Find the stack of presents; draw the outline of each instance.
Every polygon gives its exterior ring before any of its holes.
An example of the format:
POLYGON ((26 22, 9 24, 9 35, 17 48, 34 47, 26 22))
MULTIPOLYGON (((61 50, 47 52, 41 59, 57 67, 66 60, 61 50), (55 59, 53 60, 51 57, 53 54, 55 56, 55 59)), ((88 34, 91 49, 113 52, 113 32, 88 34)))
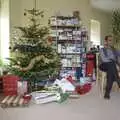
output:
POLYGON ((49 83, 50 80, 48 79, 43 86, 44 86, 42 90, 34 91, 28 91, 30 88, 29 81, 22 80, 20 77, 13 75, 9 74, 2 76, 2 77, 0 81, 2 80, 2 87, 3 98, 1 102, 1 107, 23 107, 28 106, 31 104, 29 103, 41 104, 53 102, 61 103, 69 98, 80 98, 80 94, 81 95, 88 93, 91 90, 93 77, 94 68, 95 68, 93 60, 95 58, 89 54, 88 56, 87 54, 88 61, 86 65, 86 74, 88 74, 84 77, 81 77, 80 80, 75 81, 75 75, 73 71, 73 69, 71 73, 69 69, 68 72, 63 73, 59 76, 61 76, 61 78, 53 80, 49 83))
POLYGON ((27 94, 27 81, 21 81, 19 77, 14 75, 9 74, 2 77, 2 79, 3 83, 2 81, 3 85, 3 93, 4 97, 2 101, 1 102, 1 107, 9 107, 24 106, 28 106, 31 99, 31 96, 27 94))
POLYGON ((85 83, 83 82, 79 83, 75 81, 73 77, 69 75, 69 76, 64 77, 59 80, 59 79, 54 80, 51 84, 45 84, 43 89, 39 91, 28 92, 28 81, 22 81, 19 77, 14 75, 9 74, 2 77, 3 83, 3 92, 4 96, 2 101, 1 102, 1 107, 5 108, 8 107, 23 107, 28 106, 31 104, 29 103, 42 104, 46 103, 55 102, 60 103, 68 99, 69 98, 79 98, 80 96, 81 95, 86 93, 90 91, 91 87, 91 84, 90 79, 86 79, 85 83))

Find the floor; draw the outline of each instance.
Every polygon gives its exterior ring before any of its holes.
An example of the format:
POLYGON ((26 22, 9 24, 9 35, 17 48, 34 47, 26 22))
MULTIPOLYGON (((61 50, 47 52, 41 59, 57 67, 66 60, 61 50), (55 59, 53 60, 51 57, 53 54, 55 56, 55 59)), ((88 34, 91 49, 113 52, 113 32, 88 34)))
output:
POLYGON ((28 108, 14 108, 4 109, 0 108, 0 120, 40 120, 115 120, 120 120, 120 115, 119 117, 120 111, 120 93, 112 93, 111 95, 111 99, 109 100, 104 100, 104 99, 100 97, 97 87, 94 87, 89 94, 83 96, 82 95, 80 99, 71 99, 61 104, 53 103, 42 105, 32 105, 28 108))

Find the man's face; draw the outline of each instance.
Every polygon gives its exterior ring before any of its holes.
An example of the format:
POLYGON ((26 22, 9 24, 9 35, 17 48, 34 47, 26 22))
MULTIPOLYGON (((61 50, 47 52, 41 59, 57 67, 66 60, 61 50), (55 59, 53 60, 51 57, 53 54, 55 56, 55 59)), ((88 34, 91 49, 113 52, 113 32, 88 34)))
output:
POLYGON ((112 44, 112 37, 108 37, 107 42, 107 43, 110 47, 112 44))

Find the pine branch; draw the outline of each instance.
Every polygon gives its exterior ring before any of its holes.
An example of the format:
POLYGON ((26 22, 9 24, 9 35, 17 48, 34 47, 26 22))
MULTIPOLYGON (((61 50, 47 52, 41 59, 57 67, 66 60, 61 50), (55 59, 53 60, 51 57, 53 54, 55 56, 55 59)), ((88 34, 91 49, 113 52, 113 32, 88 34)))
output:
POLYGON ((30 10, 25 9, 25 11, 29 14, 33 16, 39 16, 43 17, 44 15, 43 16, 44 12, 44 11, 37 10, 34 8, 31 10, 30 10))

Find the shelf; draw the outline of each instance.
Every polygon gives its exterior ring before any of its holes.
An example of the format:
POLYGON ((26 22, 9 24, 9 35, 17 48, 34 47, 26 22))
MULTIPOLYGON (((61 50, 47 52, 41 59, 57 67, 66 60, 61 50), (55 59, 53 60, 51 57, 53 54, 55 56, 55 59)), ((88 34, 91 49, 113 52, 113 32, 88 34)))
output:
POLYGON ((56 36, 52 36, 53 40, 56 40, 57 38, 57 41, 83 41, 79 39, 68 39, 70 38, 66 39, 68 38, 64 39, 59 39, 59 35, 58 37, 56 36))
POLYGON ((76 43, 89 42, 88 40, 82 40, 72 39, 74 40, 66 39, 60 39, 57 37, 53 37, 53 41, 61 42, 65 43, 63 42, 71 42, 76 43))
POLYGON ((81 41, 83 40, 77 39, 60 39, 57 37, 52 37, 53 39, 53 41, 57 39, 57 41, 81 41))
MULTIPOLYGON (((74 44, 81 43, 81 40, 57 40, 58 43, 73 43, 74 44)), ((55 39, 54 41, 56 41, 55 39)))
POLYGON ((67 67, 62 67, 63 69, 66 68, 77 68, 82 66, 65 66, 67 67))
POLYGON ((71 29, 80 28, 80 26, 76 25, 50 25, 50 27, 55 28, 70 28, 71 29))
POLYGON ((61 59, 61 64, 62 64, 61 68, 61 72, 65 70, 73 70, 81 67, 81 69, 86 69, 82 65, 86 63, 84 56, 84 54, 86 50, 84 46, 87 42, 86 41, 88 38, 88 31, 87 33, 86 29, 82 28, 82 24, 81 26, 80 23, 81 21, 75 17, 71 16, 52 16, 53 18, 50 23, 49 25, 51 28, 52 29, 51 34, 53 40, 53 44, 55 41, 57 47, 58 53, 61 59), (66 53, 69 52, 71 53, 66 53))
POLYGON ((58 53, 61 55, 81 55, 83 53, 58 53))
POLYGON ((76 67, 72 66, 70 67, 62 67, 61 70, 72 70, 74 68, 80 68, 82 66, 78 66, 76 67))
POLYGON ((67 41, 75 41, 73 42, 78 41, 82 41, 80 40, 75 39, 77 40, 74 39, 74 40, 62 39, 58 39, 58 41, 64 41, 62 42, 67 41))
POLYGON ((59 19, 78 19, 76 17, 72 16, 51 16, 56 18, 59 19))

